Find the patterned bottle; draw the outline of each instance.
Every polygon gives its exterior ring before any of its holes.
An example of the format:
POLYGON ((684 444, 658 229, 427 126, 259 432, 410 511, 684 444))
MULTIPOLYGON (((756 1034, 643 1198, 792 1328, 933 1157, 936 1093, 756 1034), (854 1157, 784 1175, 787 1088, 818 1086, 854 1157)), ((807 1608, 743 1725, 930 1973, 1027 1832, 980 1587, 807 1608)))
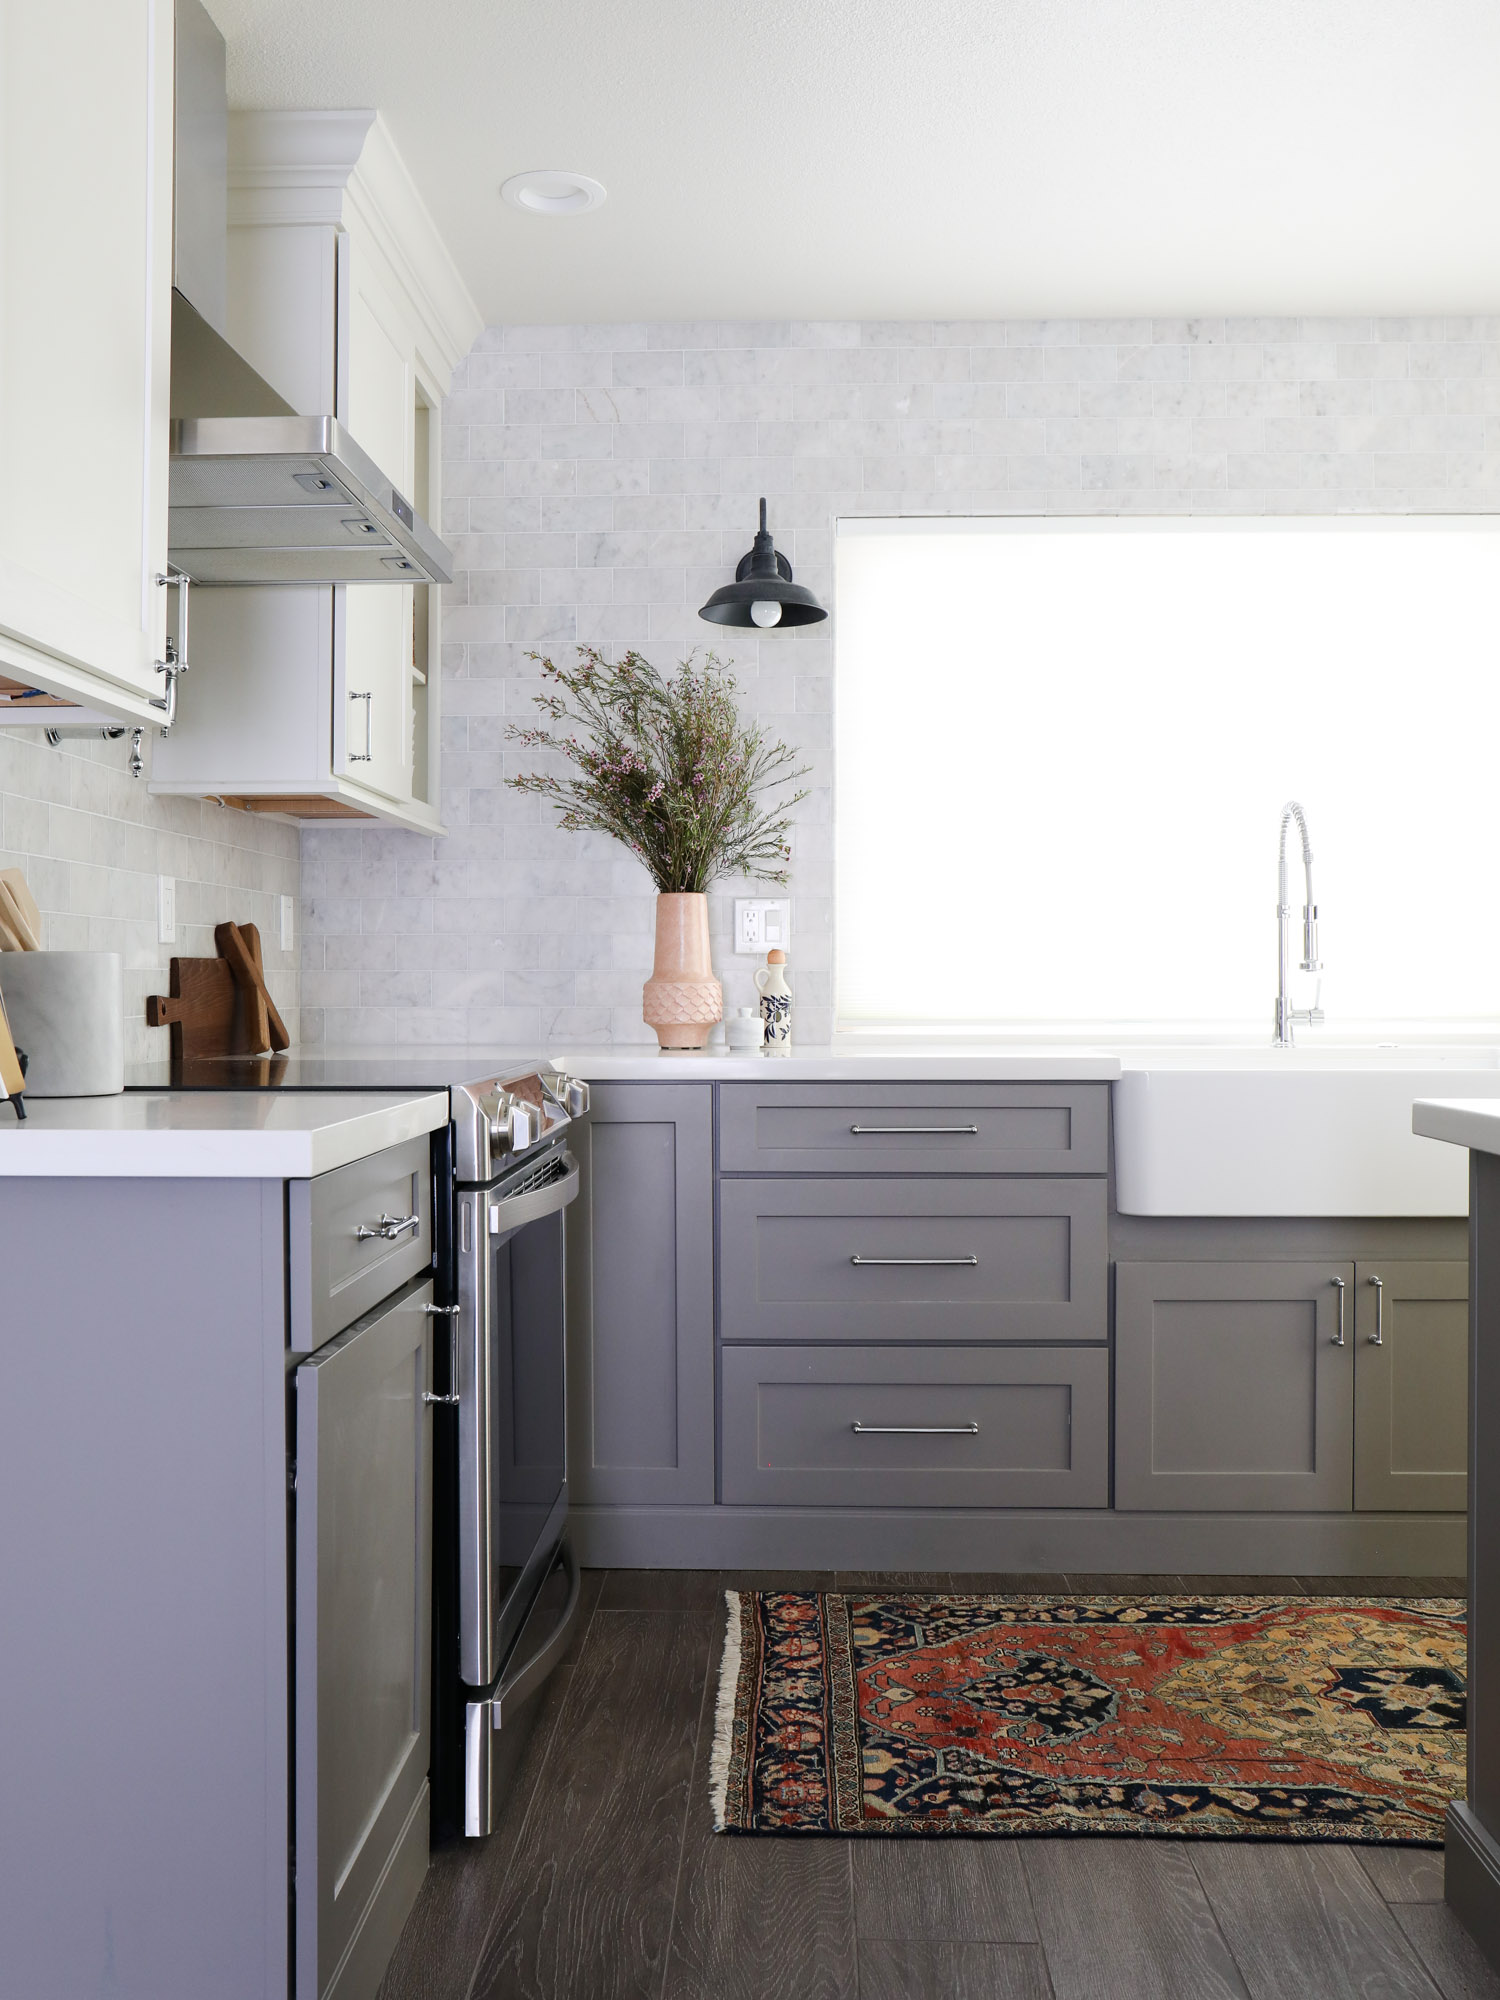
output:
POLYGON ((777 948, 768 953, 767 966, 757 970, 753 976, 760 995, 760 1009, 764 1030, 764 1052, 769 1055, 784 1055, 789 1053, 791 1037, 791 992, 785 977, 786 954, 777 948))

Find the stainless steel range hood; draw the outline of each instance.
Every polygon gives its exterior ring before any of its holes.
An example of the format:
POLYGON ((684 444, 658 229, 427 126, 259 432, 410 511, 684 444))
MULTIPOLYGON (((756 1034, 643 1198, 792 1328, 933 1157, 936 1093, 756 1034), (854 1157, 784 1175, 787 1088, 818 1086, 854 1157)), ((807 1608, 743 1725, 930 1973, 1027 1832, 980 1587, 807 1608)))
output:
POLYGON ((451 558, 442 542, 333 417, 288 416, 177 418, 172 425, 169 540, 171 561, 199 584, 450 582, 451 558))
POLYGON ((333 414, 299 415, 224 339, 227 250, 227 104, 224 39, 199 0, 176 0, 174 270, 169 538, 170 561, 197 585, 448 583, 452 559, 439 538, 333 414))

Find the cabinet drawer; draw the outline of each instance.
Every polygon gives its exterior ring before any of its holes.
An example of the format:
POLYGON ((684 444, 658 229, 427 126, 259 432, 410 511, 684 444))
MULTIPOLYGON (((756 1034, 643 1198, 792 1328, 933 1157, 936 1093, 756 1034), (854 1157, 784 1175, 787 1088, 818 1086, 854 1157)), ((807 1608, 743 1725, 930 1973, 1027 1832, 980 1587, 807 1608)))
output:
MULTIPOLYGON (((307 1189, 310 1333, 304 1345, 315 1349, 376 1305, 394 1289, 430 1265, 433 1253, 430 1141, 423 1135, 293 1187, 307 1189)), ((301 1317, 294 1297, 294 1330, 301 1317)), ((294 1262, 294 1293, 298 1289, 294 1262)))
POLYGON ((791 1340, 991 1341, 1024 1339, 1102 1341, 1107 1337, 1106 1185, 1102 1180, 891 1179, 784 1179, 729 1180, 721 1184, 721 1337, 726 1341, 791 1340))
POLYGON ((784 1171, 895 1174, 930 1173, 1105 1173, 1107 1169, 1107 1084, 775 1084, 728 1084, 721 1088, 719 1154, 723 1172, 784 1171))
POLYGON ((723 1501, 728 1504, 921 1507, 1101 1507, 1107 1504, 1107 1354, 1100 1349, 744 1348, 723 1351, 723 1501))

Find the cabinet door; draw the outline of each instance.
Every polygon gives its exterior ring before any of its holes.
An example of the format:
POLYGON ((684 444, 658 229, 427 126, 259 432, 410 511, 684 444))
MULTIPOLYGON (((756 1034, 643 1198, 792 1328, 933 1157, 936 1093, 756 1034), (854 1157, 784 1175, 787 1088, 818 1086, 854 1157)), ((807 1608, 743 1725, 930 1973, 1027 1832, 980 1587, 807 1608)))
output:
POLYGON ((412 499, 415 414, 414 338, 408 315, 401 312, 375 274, 372 249, 359 235, 349 235, 343 269, 348 274, 341 289, 347 300, 347 401, 343 419, 353 437, 408 500, 412 499))
POLYGON ((296 1523, 295 1754, 296 2000, 365 2000, 374 1994, 425 1872, 429 1840, 428 1813, 431 1545, 430 1355, 431 1280, 422 1280, 321 1348, 296 1371, 296 1523))
POLYGON ((409 800, 412 793, 412 716, 413 590, 409 585, 365 584, 334 587, 336 646, 335 693, 335 768, 341 775, 395 800, 409 800))
POLYGON ((709 1085, 594 1085, 592 1113, 572 1142, 581 1167, 580 1193, 568 1216, 569 1367, 573 1383, 569 1475, 573 1497, 582 1504, 708 1504, 714 1499, 714 1351, 712 1109, 709 1085))
POLYGON ((166 561, 172 211, 173 12, 170 0, 0 0, 0 421, 5 477, 0 482, 0 672, 142 720, 160 719, 145 704, 165 686, 154 665, 162 655, 165 595, 155 582, 166 561))
POLYGON ((1394 1260, 1356 1266, 1355 1507, 1377 1511, 1463 1511, 1467 1503, 1468 1270, 1465 1262, 1394 1260))
POLYGON ((1154 1510, 1343 1511, 1352 1501, 1354 1339, 1351 1264, 1267 1263, 1120 1263, 1116 1268, 1115 1502, 1120 1509, 1154 1510))

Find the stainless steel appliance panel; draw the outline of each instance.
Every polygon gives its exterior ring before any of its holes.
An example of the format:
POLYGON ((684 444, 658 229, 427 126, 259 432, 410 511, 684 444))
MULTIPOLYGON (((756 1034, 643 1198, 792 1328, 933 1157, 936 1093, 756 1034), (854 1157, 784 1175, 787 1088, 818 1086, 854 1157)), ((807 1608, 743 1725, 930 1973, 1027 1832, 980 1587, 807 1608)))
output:
MULTIPOLYGON (((479 1838, 493 1831, 501 1804, 525 1746, 546 1680, 565 1655, 577 1622, 582 1580, 570 1545, 565 1539, 552 1555, 549 1570, 531 1596, 529 1610, 515 1642, 512 1659, 491 1695, 467 1705, 465 1717, 465 1778, 464 1833, 479 1838)), ((561 1533, 562 1513, 559 1509, 558 1528, 561 1533)))
POLYGON ((499 1672, 556 1543, 548 1540, 549 1522, 566 1501, 564 1210, 577 1194, 578 1170, 570 1155, 560 1148, 502 1184, 457 1192, 460 1641, 460 1676, 471 1688, 487 1687, 499 1672))

